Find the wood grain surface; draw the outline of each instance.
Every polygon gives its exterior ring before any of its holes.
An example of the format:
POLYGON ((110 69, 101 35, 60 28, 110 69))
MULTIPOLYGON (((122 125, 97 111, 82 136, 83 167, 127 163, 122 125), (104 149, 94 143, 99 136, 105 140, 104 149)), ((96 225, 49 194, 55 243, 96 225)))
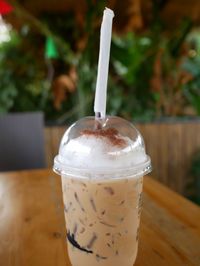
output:
MULTIPOLYGON (((32 171, 25 171, 0 174, 0 266, 70 266, 66 248, 65 233, 65 225, 64 220, 60 177, 56 175, 50 170, 36 170, 32 171)), ((139 251, 135 266, 200 266, 200 208, 190 202, 157 182, 150 177, 146 177, 144 182, 143 209, 141 221, 140 232, 139 251)))

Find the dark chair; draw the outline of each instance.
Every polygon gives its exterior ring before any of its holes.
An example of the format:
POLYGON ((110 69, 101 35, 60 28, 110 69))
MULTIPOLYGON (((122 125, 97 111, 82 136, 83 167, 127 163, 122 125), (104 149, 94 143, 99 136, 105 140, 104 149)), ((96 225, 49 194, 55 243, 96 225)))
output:
POLYGON ((41 168, 45 167, 44 137, 44 131, 43 114, 40 112, 36 112, 34 113, 17 113, 2 115, 0 115, 0 171, 6 171, 28 169, 41 168))

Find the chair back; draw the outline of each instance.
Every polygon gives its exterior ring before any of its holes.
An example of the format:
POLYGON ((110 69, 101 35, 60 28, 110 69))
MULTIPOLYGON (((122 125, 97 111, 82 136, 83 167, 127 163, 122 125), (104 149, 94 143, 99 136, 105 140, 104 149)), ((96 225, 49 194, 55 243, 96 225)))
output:
POLYGON ((42 168, 46 167, 45 166, 44 137, 44 124, 43 113, 39 112, 32 113, 13 113, 4 115, 0 115, 0 171, 7 171, 27 169, 42 168))

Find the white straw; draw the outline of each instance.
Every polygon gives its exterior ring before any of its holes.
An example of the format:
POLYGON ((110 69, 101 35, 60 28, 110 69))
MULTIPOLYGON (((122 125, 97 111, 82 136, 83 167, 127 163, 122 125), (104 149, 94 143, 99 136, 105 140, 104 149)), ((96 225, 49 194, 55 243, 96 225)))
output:
POLYGON ((96 115, 96 117, 105 118, 106 112, 106 106, 107 90, 108 72, 109 64, 110 50, 112 31, 112 21, 114 16, 114 12, 110 9, 106 8, 104 11, 103 19, 101 27, 100 42, 99 60, 98 65, 97 81, 96 86, 95 100, 94 107, 94 111, 96 115))

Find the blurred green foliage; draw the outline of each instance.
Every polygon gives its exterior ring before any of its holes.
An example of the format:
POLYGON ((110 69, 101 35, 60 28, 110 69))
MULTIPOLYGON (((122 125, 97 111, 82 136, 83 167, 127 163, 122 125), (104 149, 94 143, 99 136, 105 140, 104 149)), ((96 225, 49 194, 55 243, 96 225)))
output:
POLYGON ((200 56, 196 56, 195 58, 187 58, 184 63, 183 62, 182 68, 192 75, 193 78, 188 83, 183 86, 183 90, 184 94, 188 101, 193 107, 196 111, 197 115, 200 115, 200 56))
POLYGON ((11 37, 11 41, 1 44, 0 49, 0 74, 1 78, 0 89, 0 109, 1 113, 9 111, 31 111, 44 109, 44 108, 50 97, 49 92, 50 85, 46 84, 45 75, 44 60, 41 60, 42 54, 37 48, 38 43, 36 41, 31 53, 27 52, 27 48, 31 45, 35 35, 32 35, 32 39, 27 37, 27 33, 24 33, 23 28, 20 33, 16 33, 13 29, 11 37), (35 53, 38 56, 34 56, 35 53))
MULTIPOLYGON (((62 123, 81 116, 93 114, 93 102, 97 71, 100 23, 105 2, 99 1, 94 5, 92 1, 88 0, 88 12, 81 28, 74 19, 73 14, 42 14, 41 18, 33 18, 25 13, 24 23, 20 30, 12 31, 11 42, 0 44, 0 112, 28 111, 43 110, 47 120, 52 120, 62 123), (55 108, 55 97, 60 97, 58 92, 53 86, 53 79, 60 75, 68 75, 71 67, 75 68, 77 76, 76 89, 73 93, 65 91, 65 97, 60 100, 60 108, 55 108), (58 59, 45 59, 45 43, 48 36, 54 40, 58 51, 58 59), (49 77, 49 67, 54 70, 49 77)), ((146 32, 138 34, 131 32, 122 36, 113 33, 111 51, 109 80, 108 85, 108 94, 107 113, 114 115, 119 115, 129 119, 148 121, 165 116, 200 115, 200 31, 193 31, 191 21, 187 19, 183 20, 179 27, 170 32, 166 32, 165 26, 159 16, 159 7, 154 7, 154 19, 146 32)), ((16 9, 23 20, 23 9, 16 5, 16 9)))

